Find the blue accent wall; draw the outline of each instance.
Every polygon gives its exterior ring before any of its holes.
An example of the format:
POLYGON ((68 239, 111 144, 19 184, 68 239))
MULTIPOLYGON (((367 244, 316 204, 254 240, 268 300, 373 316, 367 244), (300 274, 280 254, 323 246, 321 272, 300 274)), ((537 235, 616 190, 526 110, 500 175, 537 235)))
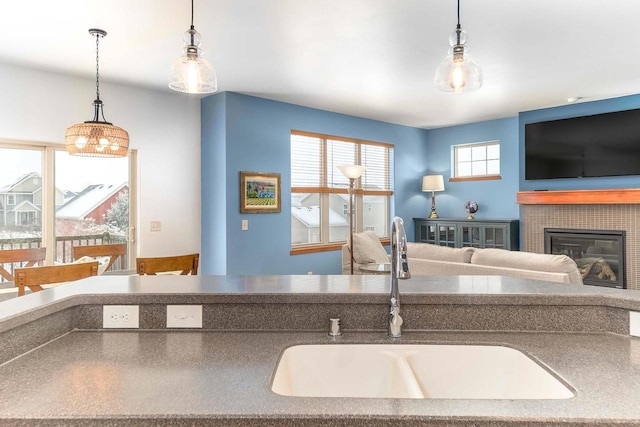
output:
MULTIPOLYGON (((519 154, 518 133, 518 117, 429 130, 426 163, 428 167, 427 174, 443 174, 445 182, 445 191, 436 193, 436 204, 438 215, 442 218, 464 218, 466 214, 463 209, 463 205, 466 200, 472 200, 478 203, 479 209, 475 216, 478 219, 506 219, 519 218, 519 209, 516 203, 516 194, 518 190, 518 158, 519 154), (500 172, 502 180, 448 182, 452 174, 452 153, 454 145, 491 141, 500 140, 500 172)), ((427 216, 431 209, 430 192, 424 194, 429 197, 423 209, 423 216, 427 216)))
POLYGON ((203 274, 319 274, 341 274, 341 251, 334 251, 290 256, 291 243, 290 182, 290 130, 298 130, 395 144, 395 189, 392 215, 403 216, 410 239, 414 234, 412 217, 422 215, 426 198, 420 190, 420 180, 426 168, 426 130, 386 123, 249 96, 229 92, 202 98, 202 159, 203 170, 202 193, 202 220, 203 274), (240 214, 239 209, 240 171, 281 173, 281 212, 269 214, 240 214), (249 220, 249 231, 241 231, 241 220, 249 220), (222 272, 217 266, 224 257, 227 268, 222 272), (220 138, 224 138, 224 148, 220 146, 220 138), (212 228, 225 227, 223 232, 212 228), (223 241, 225 251, 219 251, 223 241), (215 238, 221 241, 210 242, 215 238))
POLYGON ((391 143, 395 145, 395 190, 391 213, 404 219, 409 241, 414 239, 413 217, 426 217, 430 210, 430 193, 421 192, 421 176, 429 174, 443 174, 445 179, 445 191, 436 193, 437 210, 441 218, 464 218, 463 201, 473 200, 480 204, 476 219, 498 219, 519 218, 519 207, 516 203, 516 195, 519 190, 558 189, 625 188, 638 186, 638 177, 587 178, 532 181, 524 181, 524 127, 526 123, 640 108, 640 95, 570 105, 525 112, 515 117, 437 129, 427 130, 386 123, 234 93, 226 92, 202 98, 202 274, 339 274, 341 270, 341 252, 336 251, 290 256, 291 218, 289 207, 290 195, 290 131, 295 130, 391 143), (501 180, 449 182, 452 172, 451 162, 453 145, 494 140, 501 141, 501 180), (282 212, 275 214, 239 214, 239 177, 240 171, 281 173, 282 212), (249 231, 241 231, 242 219, 249 220, 249 231))
POLYGON ((200 270, 202 274, 213 275, 222 275, 226 273, 226 200, 227 196, 226 175, 226 94, 222 93, 206 98, 206 102, 202 102, 201 109, 202 120, 201 125, 201 216, 201 247, 200 270))
POLYGON ((520 189, 524 191, 537 190, 582 189, 595 189, 634 188, 639 186, 639 176, 584 178, 573 178, 525 181, 524 137, 525 125, 529 123, 605 113, 640 108, 640 95, 631 95, 617 98, 575 104, 519 113, 519 140, 521 155, 519 161, 520 175, 519 173, 520 189))

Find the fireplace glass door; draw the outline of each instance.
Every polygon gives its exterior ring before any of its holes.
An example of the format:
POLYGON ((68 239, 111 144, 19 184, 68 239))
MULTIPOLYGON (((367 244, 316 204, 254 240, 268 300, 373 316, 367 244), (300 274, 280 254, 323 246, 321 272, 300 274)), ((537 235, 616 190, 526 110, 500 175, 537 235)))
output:
POLYGON ((626 289, 625 270, 625 232, 616 230, 553 229, 545 227, 545 253, 552 254, 565 254, 575 261, 582 276, 584 284, 626 289))

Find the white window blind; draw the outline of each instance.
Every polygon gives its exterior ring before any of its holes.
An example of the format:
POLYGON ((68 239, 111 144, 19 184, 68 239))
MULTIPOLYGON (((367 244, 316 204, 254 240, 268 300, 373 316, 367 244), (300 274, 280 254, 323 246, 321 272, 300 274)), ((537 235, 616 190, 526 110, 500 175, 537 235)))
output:
POLYGON ((292 247, 311 244, 320 245, 344 241, 348 233, 349 212, 347 208, 349 181, 339 170, 339 165, 357 164, 365 166, 365 173, 355 182, 354 201, 355 231, 370 229, 379 230, 380 237, 387 237, 387 228, 390 211, 390 200, 393 193, 393 144, 365 141, 298 131, 291 131, 291 198, 292 220, 292 247), (361 213, 366 203, 366 214, 361 213))

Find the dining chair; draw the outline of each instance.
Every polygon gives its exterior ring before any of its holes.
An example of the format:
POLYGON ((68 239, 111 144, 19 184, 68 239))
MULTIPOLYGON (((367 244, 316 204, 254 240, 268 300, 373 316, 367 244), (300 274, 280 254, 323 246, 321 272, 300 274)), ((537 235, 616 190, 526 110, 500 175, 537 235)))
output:
POLYGON ((25 287, 27 287, 33 292, 42 291, 43 289, 41 285, 52 284, 77 280, 93 276, 97 276, 98 270, 98 261, 86 263, 68 264, 53 266, 46 266, 19 268, 14 270, 15 284, 18 288, 18 296, 25 295, 25 287))
POLYGON ((2 264, 19 264, 19 267, 32 267, 37 264, 41 265, 45 259, 46 253, 46 248, 13 249, 5 250, 0 250, 0 275, 8 281, 14 281, 14 275, 4 268, 2 264))
POLYGON ((136 261, 137 273, 141 275, 155 275, 155 273, 180 271, 180 275, 197 275, 199 259, 199 254, 189 254, 191 255, 186 255, 163 257, 153 257, 137 258, 136 261))
POLYGON ((121 244, 107 244, 101 245, 79 246, 73 246, 73 259, 76 260, 85 256, 94 257, 109 256, 111 257, 108 265, 106 271, 110 270, 114 263, 120 258, 120 269, 122 270, 126 269, 126 265, 127 243, 121 244))

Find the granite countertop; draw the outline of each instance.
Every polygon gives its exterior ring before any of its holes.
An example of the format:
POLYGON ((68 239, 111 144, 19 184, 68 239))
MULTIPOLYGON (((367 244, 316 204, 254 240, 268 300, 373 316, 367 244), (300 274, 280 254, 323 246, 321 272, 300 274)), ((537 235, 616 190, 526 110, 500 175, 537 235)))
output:
MULTIPOLYGON (((339 426, 367 419, 370 426, 403 425, 389 419, 437 423, 474 420, 479 427, 483 421, 510 421, 519 426, 541 421, 546 425, 561 425, 568 420, 588 422, 640 424, 640 341, 617 336, 602 334, 407 332, 399 343, 451 343, 504 344, 517 348, 545 364, 576 391, 575 398, 554 400, 365 399, 347 398, 313 398, 281 396, 270 391, 271 379, 282 351, 293 344, 335 343, 323 333, 303 332, 172 332, 156 331, 134 332, 74 331, 7 364, 0 366, 0 422, 15 425, 22 419, 26 425, 63 418, 68 426, 75 418, 79 425, 89 425, 97 419, 130 420, 132 425, 143 419, 154 420, 159 424, 165 419, 200 421, 214 418, 221 423, 244 420, 246 425, 261 425, 261 421, 278 419, 285 425, 296 426, 299 419, 333 419, 339 426)), ((349 332, 337 341, 341 343, 389 343, 384 333, 349 332)))
POLYGON ((0 303, 0 333, 14 341, 18 332, 49 321, 55 313, 74 307, 101 304, 141 304, 162 311, 164 304, 209 304, 206 312, 218 321, 220 313, 253 313, 268 326, 261 330, 252 323, 196 330, 167 330, 150 321, 150 327, 131 331, 76 327, 0 365, 0 425, 212 425, 327 426, 448 425, 456 426, 535 425, 640 425, 640 339, 626 334, 576 329, 589 318, 575 318, 576 330, 433 330, 422 328, 418 311, 441 313, 447 307, 457 307, 469 315, 483 317, 486 306, 506 310, 548 307, 570 317, 578 313, 598 313, 623 319, 628 310, 640 310, 640 292, 551 283, 500 277, 416 277, 400 283, 408 327, 398 341, 388 338, 375 315, 369 324, 348 323, 342 338, 328 338, 326 331, 300 317, 286 327, 273 328, 270 322, 292 306, 322 311, 321 319, 337 304, 345 317, 351 311, 380 311, 383 324, 388 296, 388 278, 376 276, 111 277, 92 278, 0 303), (321 343, 440 343, 504 345, 516 348, 544 365, 575 391, 575 398, 554 400, 375 399, 286 397, 270 391, 272 377, 282 351, 292 345, 321 343), (278 310, 267 310, 270 303, 278 310))

